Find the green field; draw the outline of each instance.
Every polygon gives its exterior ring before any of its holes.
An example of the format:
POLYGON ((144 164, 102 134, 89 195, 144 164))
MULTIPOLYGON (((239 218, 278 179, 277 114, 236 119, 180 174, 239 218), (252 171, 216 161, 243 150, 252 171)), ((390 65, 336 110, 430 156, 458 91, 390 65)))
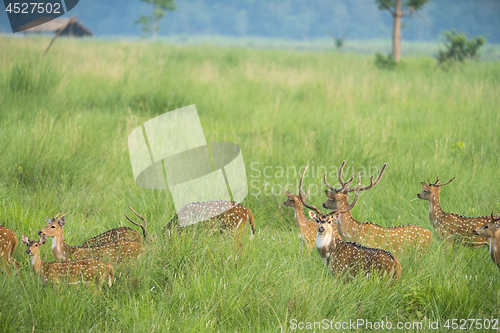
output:
MULTIPOLYGON (((318 322, 326 318, 336 323, 360 320, 392 322, 394 332, 398 322, 423 323, 423 331, 430 331, 428 323, 438 321, 442 331, 447 319, 500 319, 500 271, 485 248, 471 249, 434 242, 430 251, 419 259, 400 258, 404 270, 400 281, 392 288, 374 279, 359 278, 348 283, 330 275, 316 251, 309 255, 300 252, 293 210, 284 206, 285 189, 296 193, 300 170, 311 164, 306 180, 310 190, 308 202, 320 208, 325 198, 321 170, 328 169, 331 184, 336 184, 335 170, 345 158, 350 171, 364 170, 363 183, 387 161, 386 174, 375 188, 362 194, 353 210, 353 217, 385 226, 416 224, 433 231, 428 218, 428 202, 416 199, 421 181, 457 178, 441 190, 442 209, 468 216, 487 215, 500 209, 500 147, 499 142, 500 62, 484 61, 443 72, 431 57, 404 57, 402 66, 393 72, 376 69, 373 56, 349 53, 266 50, 209 46, 178 46, 161 43, 59 39, 44 59, 40 57, 50 39, 0 37, 0 223, 15 231, 20 242, 13 256, 23 264, 18 277, 0 272, 0 332, 117 332, 207 331, 234 332, 291 331, 295 322, 318 322), (243 203, 253 211, 258 231, 252 241, 247 230, 240 250, 230 238, 193 231, 162 235, 162 229, 176 212, 168 191, 141 189, 134 183, 126 139, 133 129, 159 114, 195 103, 208 141, 238 142, 245 160, 250 193, 243 203), (23 233, 35 240, 47 217, 68 211, 64 240, 72 246, 99 233, 126 223, 129 204, 148 219, 151 236, 144 259, 132 266, 116 267, 116 283, 100 292, 90 288, 42 286, 20 239, 23 233)), ((49 241, 41 250, 44 261, 54 261, 49 241)))

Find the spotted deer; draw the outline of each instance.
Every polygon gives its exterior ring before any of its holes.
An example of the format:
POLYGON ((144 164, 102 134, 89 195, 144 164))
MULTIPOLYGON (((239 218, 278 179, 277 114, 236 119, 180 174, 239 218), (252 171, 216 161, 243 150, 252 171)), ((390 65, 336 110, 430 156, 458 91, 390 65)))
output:
MULTIPOLYGON (((368 222, 360 222, 353 218, 352 213, 348 210, 340 214, 340 218, 337 223, 339 233, 344 240, 355 242, 370 247, 380 248, 389 250, 397 256, 402 254, 409 249, 417 247, 424 250, 428 248, 432 241, 432 233, 426 229, 416 225, 409 225, 389 227, 383 227, 374 223, 368 222)), ((354 178, 354 173, 348 181, 344 182, 342 178, 343 169, 345 165, 345 161, 343 161, 338 172, 338 179, 341 185, 339 188, 335 188, 329 184, 326 178, 327 174, 325 173, 323 179, 325 184, 329 190, 324 190, 328 200, 323 203, 323 207, 329 209, 334 210, 345 209, 348 205, 348 194, 357 189, 353 187, 348 187, 354 178)), ((371 189, 378 184, 386 168, 387 164, 385 162, 375 182, 371 176, 370 185, 361 187, 359 192, 371 189)))
POLYGON ((473 231, 474 235, 485 237, 488 241, 490 254, 493 261, 500 269, 500 216, 494 217, 492 211, 491 217, 491 221, 477 228, 473 231))
POLYGON ((434 228, 436 233, 440 238, 450 240, 455 243, 460 243, 467 246, 475 248, 488 244, 486 238, 474 235, 473 230, 489 222, 490 218, 486 216, 478 217, 466 217, 455 214, 443 212, 440 205, 440 195, 441 187, 448 184, 455 179, 455 177, 446 183, 441 184, 439 178, 432 184, 428 179, 428 183, 422 182, 423 191, 417 194, 418 198, 429 201, 429 218, 431 223, 434 228))
POLYGON ((251 231, 251 237, 253 237, 255 230, 255 221, 252 212, 246 207, 238 203, 231 201, 224 201, 221 200, 217 201, 195 202, 184 205, 180 210, 179 213, 175 215, 169 223, 166 228, 170 228, 179 221, 179 216, 185 216, 187 221, 193 220, 207 213, 223 211, 224 212, 208 219, 205 222, 209 229, 214 230, 219 230, 221 233, 228 232, 234 233, 238 245, 240 244, 242 236, 248 224, 250 225, 251 231))
POLYGON ((133 259, 138 257, 144 253, 145 248, 142 243, 126 240, 118 240, 90 247, 82 246, 69 246, 65 243, 64 238, 63 227, 66 221, 64 215, 58 217, 58 214, 51 219, 46 217, 47 225, 38 232, 40 236, 44 235, 52 237, 52 252, 58 261, 67 261, 73 259, 90 258, 94 258, 117 263, 129 259, 133 259))
POLYGON ((0 267, 6 268, 9 267, 13 267, 20 268, 19 262, 12 258, 12 254, 14 253, 18 241, 15 233, 11 230, 5 227, 0 225, 0 267))
POLYGON ((396 281, 400 278, 402 269, 398 260, 388 251, 380 249, 366 247, 353 242, 345 241, 334 236, 334 226, 339 220, 341 214, 352 209, 357 200, 360 188, 361 174, 358 175, 359 179, 356 194, 352 203, 343 209, 339 209, 330 212, 325 215, 319 209, 314 206, 306 204, 305 199, 302 194, 302 183, 307 167, 301 177, 299 188, 299 197, 303 205, 311 210, 309 213, 311 219, 317 223, 317 227, 316 246, 320 255, 332 274, 346 275, 353 278, 361 272, 368 274, 373 272, 383 276, 387 276, 392 280, 396 281))
POLYGON ((144 223, 138 223, 134 221, 125 214, 125 217, 132 223, 142 228, 143 235, 136 231, 130 228, 126 227, 122 227, 116 228, 109 230, 90 239, 80 245, 85 247, 98 245, 118 240, 127 240, 142 243, 147 237, 147 223, 145 219, 140 215, 131 207, 129 206, 133 213, 139 217, 144 223))
MULTIPOLYGON (((295 217, 296 222, 299 229, 298 237, 301 242, 301 250, 304 242, 305 243, 309 251, 315 246, 316 242, 317 227, 317 223, 307 219, 305 215, 302 207, 302 203, 299 196, 293 194, 287 191, 286 194, 288 198, 284 203, 285 206, 291 207, 294 209, 295 217)), ((332 227, 334 228, 333 233, 334 237, 340 238, 337 230, 337 226, 335 225, 332 227)), ((307 187, 306 192, 304 199, 304 201, 307 197, 307 187)))
POLYGON ((109 288, 113 285, 114 274, 113 267, 109 264, 94 258, 88 258, 71 261, 59 262, 52 262, 46 263, 42 261, 39 252, 39 248, 46 242, 46 236, 42 235, 39 241, 31 241, 23 233, 22 238, 23 243, 27 246, 27 254, 31 256, 33 269, 40 277, 44 285, 48 283, 57 283, 78 284, 83 283, 88 285, 95 283, 100 289, 107 279, 109 288))

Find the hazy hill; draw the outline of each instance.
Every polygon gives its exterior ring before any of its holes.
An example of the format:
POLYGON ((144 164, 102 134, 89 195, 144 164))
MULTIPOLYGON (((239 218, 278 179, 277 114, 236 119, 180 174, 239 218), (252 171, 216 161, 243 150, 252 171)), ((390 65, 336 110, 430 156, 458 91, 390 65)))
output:
MULTIPOLYGON (((241 0, 236 2, 229 0, 186 0, 177 2, 178 10, 169 13, 162 21, 160 35, 219 35, 236 37, 243 36, 251 36, 296 39, 309 39, 328 36, 328 30, 339 36, 346 35, 348 39, 364 40, 369 39, 390 39, 392 18, 388 12, 379 10, 372 0, 319 0, 308 3, 302 0, 241 0)), ((454 28, 472 35, 484 35, 490 43, 500 43, 500 1, 496 0, 461 1, 447 0, 435 0, 429 2, 419 13, 424 19, 417 15, 404 19, 403 39, 408 40, 432 41, 444 30, 454 28)), ((82 0, 70 14, 75 14, 97 35, 141 35, 140 29, 134 22, 140 14, 147 14, 151 8, 138 0, 82 0)), ((9 32, 10 28, 4 11, 0 11, 0 31, 9 32)))

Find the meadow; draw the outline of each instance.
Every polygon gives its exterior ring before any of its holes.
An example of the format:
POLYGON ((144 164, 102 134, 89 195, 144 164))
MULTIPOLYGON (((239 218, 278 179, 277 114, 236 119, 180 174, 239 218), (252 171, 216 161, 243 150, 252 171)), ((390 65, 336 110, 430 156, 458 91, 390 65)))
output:
MULTIPOLYGON (((427 56, 406 56, 397 71, 376 69, 373 56, 350 53, 252 49, 202 45, 169 45, 161 42, 58 39, 46 56, 41 57, 49 38, 0 38, 0 223, 16 232, 19 242, 13 257, 22 263, 18 276, 0 272, 0 332, 169 332, 260 332, 293 331, 293 323, 331 321, 335 323, 363 320, 373 323, 390 322, 395 332, 397 323, 411 323, 403 331, 449 331, 444 326, 448 319, 500 319, 500 271, 485 248, 471 249, 434 241, 429 252, 415 260, 412 256, 400 258, 403 268, 401 281, 390 287, 375 278, 347 281, 331 276, 316 251, 301 254, 293 210, 283 205, 286 190, 297 193, 300 173, 307 164, 311 165, 305 180, 310 192, 308 202, 320 208, 325 199, 322 177, 326 169, 331 184, 337 184, 336 168, 347 159, 346 174, 363 170, 363 185, 387 161, 388 167, 379 185, 361 194, 352 214, 356 219, 386 226, 416 224, 434 232, 428 218, 428 202, 416 199, 422 181, 457 178, 440 192, 443 210, 469 216, 487 215, 500 209, 500 147, 499 143, 500 61, 475 62, 445 71, 437 68, 435 59, 427 56), (146 190, 135 185, 126 140, 133 128, 158 115, 193 103, 197 108, 207 141, 223 141, 239 143, 245 162, 250 193, 242 203, 254 212, 257 232, 251 241, 248 228, 240 250, 230 238, 194 230, 165 234, 161 231, 176 212, 168 190, 146 190), (129 213, 128 204, 147 218, 150 236, 145 257, 134 265, 116 267, 116 283, 107 289, 43 286, 32 267, 20 234, 36 239, 48 216, 63 210, 66 214, 65 239, 70 246, 119 225, 130 226, 123 216, 129 213), (439 330, 428 328, 438 320, 439 330)), ((42 260, 54 261, 49 242, 41 248, 42 260)), ((334 328, 330 331, 370 331, 366 326, 334 328)))

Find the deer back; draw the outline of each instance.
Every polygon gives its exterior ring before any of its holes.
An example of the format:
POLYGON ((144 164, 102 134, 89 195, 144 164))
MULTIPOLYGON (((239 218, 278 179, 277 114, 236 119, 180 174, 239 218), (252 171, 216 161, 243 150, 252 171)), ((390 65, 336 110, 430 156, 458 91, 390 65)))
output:
POLYGON ((337 245, 330 255, 329 262, 329 267, 333 273, 347 274, 353 277, 357 275, 361 272, 369 273, 373 271, 381 275, 385 275, 397 281, 401 275, 401 266, 398 260, 389 252, 385 250, 365 247, 356 243, 350 242, 345 242, 340 240, 336 240, 337 245))
POLYGON ((108 262, 121 262, 129 259, 133 259, 137 258, 145 252, 145 248, 142 243, 125 240, 119 240, 89 247, 70 247, 70 256, 75 259, 90 258, 95 258, 107 261, 108 262))
POLYGON ((143 236, 138 232, 128 227, 121 227, 112 229, 89 239, 81 244, 82 247, 86 247, 98 245, 118 240, 127 240, 142 243, 143 241, 143 236))
POLYGON ((484 216, 480 217, 465 217, 460 215, 444 213, 441 217, 437 219, 434 226, 436 234, 442 239, 449 240, 455 243, 460 243, 469 247, 477 248, 487 244, 487 238, 480 236, 473 235, 474 230, 490 221, 489 217, 484 216))
POLYGON ((411 249, 418 248, 422 250, 427 250, 432 242, 432 233, 426 229, 416 225, 409 225, 389 227, 383 227, 376 224, 367 222, 368 223, 360 223, 358 227, 358 231, 351 240, 368 247, 390 250, 394 255, 400 255, 411 249))
POLYGON ((88 284, 95 283, 101 286, 108 278, 108 285, 111 286, 113 281, 114 271, 112 265, 97 259, 90 258, 76 260, 63 262, 56 262, 44 263, 41 270, 40 275, 42 279, 45 283, 63 283, 72 284, 83 283, 88 284))

